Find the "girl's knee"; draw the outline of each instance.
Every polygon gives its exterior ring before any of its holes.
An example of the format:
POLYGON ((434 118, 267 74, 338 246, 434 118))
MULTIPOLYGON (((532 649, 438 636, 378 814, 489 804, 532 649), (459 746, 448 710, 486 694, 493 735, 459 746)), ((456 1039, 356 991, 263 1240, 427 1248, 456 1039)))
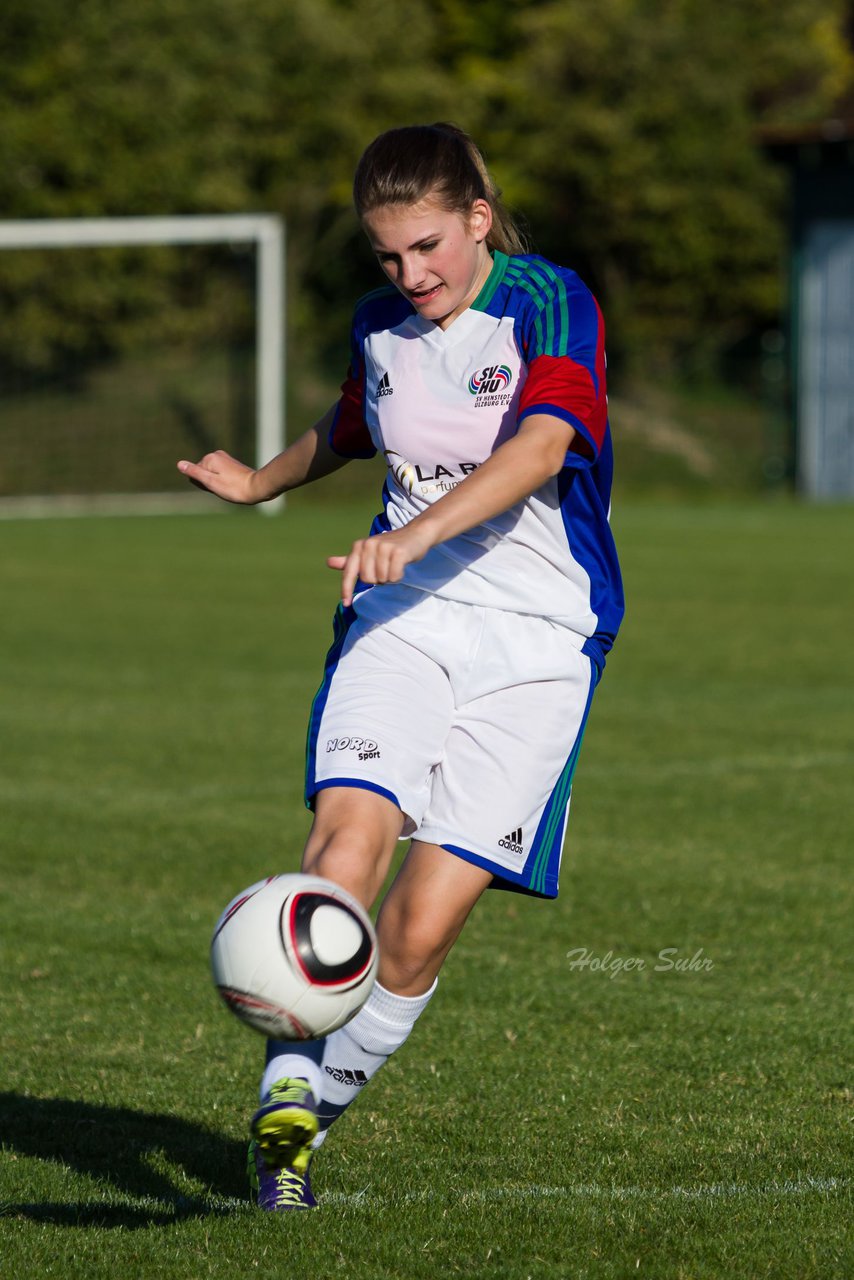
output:
POLYGON ((352 893, 368 908, 373 903, 384 881, 402 821, 402 815, 382 797, 342 788, 318 794, 315 818, 303 855, 302 870, 334 881, 352 893))

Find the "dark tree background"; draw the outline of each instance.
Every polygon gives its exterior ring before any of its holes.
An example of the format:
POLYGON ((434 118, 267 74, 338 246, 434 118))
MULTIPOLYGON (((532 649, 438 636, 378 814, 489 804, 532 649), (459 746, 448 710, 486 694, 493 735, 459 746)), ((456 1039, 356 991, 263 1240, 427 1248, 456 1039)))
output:
MULTIPOLYGON (((82 0, 70 10, 61 0, 6 0, 0 40, 0 204, 5 218, 253 211, 280 211, 288 222, 291 341, 305 365, 341 363, 351 302, 377 276, 350 209, 350 177, 360 151, 375 133, 394 124, 450 118, 476 134, 511 206, 523 212, 535 248, 579 270, 606 304, 612 354, 625 370, 709 367, 774 321, 779 307, 785 229, 783 180, 757 145, 759 125, 819 119, 853 83, 844 0, 740 0, 715 6, 692 0, 256 0, 82 0)), ((91 272, 68 255, 47 267, 40 255, 0 255, 0 368, 46 377, 58 365, 92 363, 133 343, 144 326, 169 324, 161 305, 181 283, 181 256, 164 250, 141 279, 132 254, 115 252, 111 271, 91 272)), ((201 305, 196 321, 183 310, 181 326, 206 323, 201 305)))

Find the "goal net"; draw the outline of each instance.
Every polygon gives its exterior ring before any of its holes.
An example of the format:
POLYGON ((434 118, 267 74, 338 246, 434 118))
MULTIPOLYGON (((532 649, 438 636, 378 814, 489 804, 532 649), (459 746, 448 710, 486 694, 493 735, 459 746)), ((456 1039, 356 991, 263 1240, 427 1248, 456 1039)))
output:
MULTIPOLYGON (((45 220, 0 223, 0 305, 5 320, 0 330, 0 515, 211 509, 211 500, 192 488, 176 469, 176 460, 221 448, 259 466, 284 445, 284 227, 273 215, 221 215, 202 217, 45 220)), ((280 499, 259 508, 270 513, 282 504, 280 499)))

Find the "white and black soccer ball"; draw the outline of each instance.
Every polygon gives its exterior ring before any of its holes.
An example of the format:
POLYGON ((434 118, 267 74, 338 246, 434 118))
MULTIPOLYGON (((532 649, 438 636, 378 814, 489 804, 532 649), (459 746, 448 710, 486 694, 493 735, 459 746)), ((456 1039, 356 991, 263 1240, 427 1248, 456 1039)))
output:
POLYGON ((302 874, 285 874, 259 881, 238 895, 227 905, 215 928, 211 946, 212 976, 223 1000, 237 1017, 258 1031, 274 1039, 300 1041, 325 1036, 351 1019, 367 999, 374 982, 378 961, 377 941, 371 921, 361 904, 344 889, 324 878, 302 874))

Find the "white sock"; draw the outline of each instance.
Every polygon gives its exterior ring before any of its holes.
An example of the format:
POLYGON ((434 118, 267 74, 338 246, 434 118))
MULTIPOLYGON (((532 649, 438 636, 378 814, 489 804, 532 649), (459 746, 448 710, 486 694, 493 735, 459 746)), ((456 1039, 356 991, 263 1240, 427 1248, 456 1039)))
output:
POLYGON ((322 1093, 322 1078, 319 1065, 311 1059, 297 1053, 279 1055, 272 1059, 266 1066, 260 1085, 260 1097, 263 1102, 273 1085, 285 1077, 307 1079, 317 1104, 320 1100, 322 1093))
POLYGON ((322 1100, 341 1107, 352 1101, 393 1052, 403 1044, 438 986, 435 980, 430 989, 422 995, 414 997, 401 996, 388 991, 376 982, 364 1006, 352 1020, 327 1038, 323 1059, 321 1078, 322 1100))

